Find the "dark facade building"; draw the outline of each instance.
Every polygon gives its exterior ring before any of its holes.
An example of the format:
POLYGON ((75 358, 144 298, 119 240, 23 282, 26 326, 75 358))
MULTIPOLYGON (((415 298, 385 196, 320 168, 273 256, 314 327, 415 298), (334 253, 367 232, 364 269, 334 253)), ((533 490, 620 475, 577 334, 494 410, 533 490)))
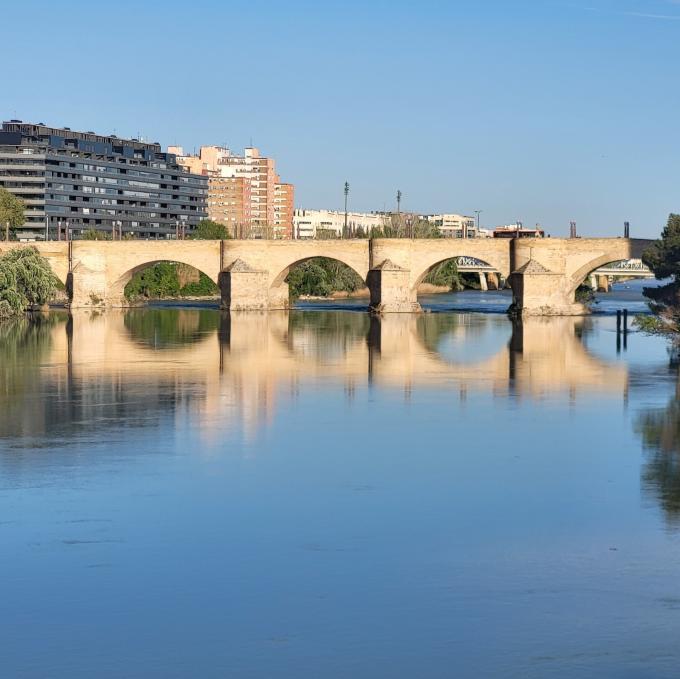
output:
POLYGON ((81 132, 12 120, 3 124, 0 133, 0 186, 22 198, 26 205, 26 222, 16 232, 20 239, 45 239, 47 233, 54 240, 68 228, 74 239, 90 229, 144 238, 174 238, 178 231, 189 233, 200 220, 205 218, 208 187, 208 177, 191 174, 177 164, 175 155, 162 152, 159 144, 81 132))

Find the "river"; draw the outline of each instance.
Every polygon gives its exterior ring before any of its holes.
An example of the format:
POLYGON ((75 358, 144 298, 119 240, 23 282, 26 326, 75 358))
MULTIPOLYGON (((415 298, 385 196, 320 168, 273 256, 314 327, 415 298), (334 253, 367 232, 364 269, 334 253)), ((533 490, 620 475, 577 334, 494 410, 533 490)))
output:
POLYGON ((680 662, 680 418, 677 367, 664 340, 633 331, 617 342, 615 309, 645 309, 634 287, 621 287, 601 300, 593 317, 538 319, 513 324, 501 311, 508 305, 503 293, 465 293, 422 300, 433 313, 376 318, 357 310, 362 302, 302 306, 293 312, 230 314, 203 308, 157 308, 99 313, 53 313, 0 327, 0 643, 3 678, 421 677, 678 677, 680 662))

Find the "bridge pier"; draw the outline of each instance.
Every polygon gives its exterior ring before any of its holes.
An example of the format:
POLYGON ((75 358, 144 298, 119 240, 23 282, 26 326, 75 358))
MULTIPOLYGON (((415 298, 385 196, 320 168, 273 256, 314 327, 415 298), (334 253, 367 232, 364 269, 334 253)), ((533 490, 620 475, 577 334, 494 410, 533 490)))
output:
POLYGON ((596 290, 599 292, 603 292, 607 293, 610 289, 609 281, 609 277, 605 274, 601 274, 597 276, 597 285, 596 290))
POLYGON ((417 300, 417 291, 411 284, 411 272, 386 258, 380 265, 368 271, 367 282, 370 293, 370 309, 375 312, 384 313, 419 312, 421 308, 417 300))
POLYGON ((232 311, 251 310, 266 310, 270 307, 268 277, 268 272, 254 269, 241 259, 237 259, 219 275, 219 284, 222 301, 222 308, 232 311))
POLYGON ((570 289, 570 283, 564 274, 551 271, 534 259, 529 262, 511 274, 510 283, 513 293, 513 303, 510 309, 511 313, 526 316, 570 316, 588 314, 588 309, 584 304, 574 302, 574 289, 570 289))
POLYGON ((481 291, 488 291, 488 284, 486 274, 485 272, 480 272, 478 276, 479 276, 479 280, 480 288, 481 291))

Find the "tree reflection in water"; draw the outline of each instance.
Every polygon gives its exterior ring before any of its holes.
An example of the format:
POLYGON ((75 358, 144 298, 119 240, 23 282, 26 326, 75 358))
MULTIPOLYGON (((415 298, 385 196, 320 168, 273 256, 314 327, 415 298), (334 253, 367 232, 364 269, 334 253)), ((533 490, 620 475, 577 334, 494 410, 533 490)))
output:
MULTIPOLYGON (((650 409, 641 413, 636 422, 635 431, 641 435, 643 447, 649 456, 641 471, 641 481, 644 492, 657 500, 664 511, 670 524, 675 528, 680 528, 680 376, 678 374, 675 395, 665 408, 650 409)), ((677 358, 674 353, 669 368, 677 374, 678 370, 677 358)))
POLYGON ((207 309, 138 308, 130 310, 125 313, 124 324, 133 340, 143 345, 157 349, 161 349, 178 345, 192 344, 207 334, 215 333, 220 325, 220 315, 213 310, 207 309))
POLYGON ((3 414, 2 421, 12 424, 11 431, 2 433, 17 434, 34 426, 36 421, 36 411, 34 393, 39 392, 41 376, 41 366, 49 359, 52 346, 52 331, 57 324, 66 322, 67 315, 54 312, 47 314, 35 314, 0 323, 0 410, 3 414))

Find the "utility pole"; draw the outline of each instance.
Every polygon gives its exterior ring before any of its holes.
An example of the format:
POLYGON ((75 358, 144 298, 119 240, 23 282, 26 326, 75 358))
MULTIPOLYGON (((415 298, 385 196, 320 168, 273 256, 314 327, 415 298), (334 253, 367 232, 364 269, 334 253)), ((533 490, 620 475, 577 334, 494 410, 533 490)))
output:
POLYGON ((8 242, 9 242, 9 234, 10 224, 9 220, 6 221, 5 236, 5 241, 8 242))
POLYGON ((401 238, 402 235, 401 230, 402 225, 401 222, 400 209, 402 193, 399 189, 396 194, 397 204, 397 224, 398 234, 401 238))
POLYGON ((348 182, 346 181, 344 185, 344 227, 342 236, 343 238, 347 237, 348 219, 348 196, 350 187, 348 182))
POLYGON ((476 233, 477 237, 479 237, 480 223, 480 215, 483 210, 475 210, 476 218, 476 233))
POLYGON ((45 217, 45 241, 49 241, 49 217, 46 212, 45 217))

